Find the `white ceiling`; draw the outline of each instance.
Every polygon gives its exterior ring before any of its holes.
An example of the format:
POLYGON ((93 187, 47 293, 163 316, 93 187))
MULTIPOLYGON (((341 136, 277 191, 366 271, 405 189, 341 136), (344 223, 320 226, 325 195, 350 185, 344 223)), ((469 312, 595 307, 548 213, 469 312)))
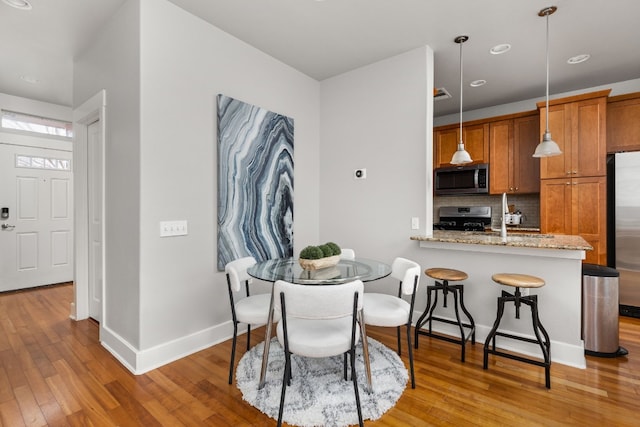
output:
MULTIPOLYGON (((466 34, 471 38, 464 45, 464 111, 545 96, 545 47, 546 19, 538 16, 540 10, 553 4, 559 10, 550 17, 550 94, 559 93, 633 79, 640 78, 640 1, 632 0, 267 0, 169 0, 175 4, 317 80, 321 80, 424 45, 430 45, 435 54, 435 86, 446 88, 454 98, 435 102, 435 116, 457 113, 459 106, 459 45, 453 41, 456 36, 466 34), (490 55, 489 48, 500 43, 510 43, 513 49, 502 55, 490 55), (567 58, 584 53, 591 54, 591 60, 577 65, 567 65, 567 58), (472 89, 467 83, 478 79, 487 79, 487 85, 472 89)), ((0 92, 65 105, 71 105, 73 58, 125 0, 30 0, 33 5, 32 11, 20 11, 0 3, 0 92), (29 76, 40 81, 36 84, 22 81, 20 76, 29 76)))

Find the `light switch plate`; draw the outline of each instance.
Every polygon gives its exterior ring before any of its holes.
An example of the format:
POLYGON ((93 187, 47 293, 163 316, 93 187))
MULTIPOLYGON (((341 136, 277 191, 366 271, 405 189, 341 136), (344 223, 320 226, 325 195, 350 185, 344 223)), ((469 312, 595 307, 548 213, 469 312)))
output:
POLYGON ((168 237, 179 236, 188 234, 188 228, 186 220, 180 220, 176 221, 160 221, 160 237, 168 237))
POLYGON ((412 217, 411 222, 411 226, 412 230, 419 230, 419 217, 412 217))

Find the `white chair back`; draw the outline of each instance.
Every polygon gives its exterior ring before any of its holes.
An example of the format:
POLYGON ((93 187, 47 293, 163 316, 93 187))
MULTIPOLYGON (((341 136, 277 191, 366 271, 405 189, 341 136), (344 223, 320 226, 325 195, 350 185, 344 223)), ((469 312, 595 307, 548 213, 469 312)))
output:
POLYGON ((402 282, 402 293, 405 295, 409 295, 413 293, 414 289, 414 283, 417 283, 416 288, 417 290, 421 273, 420 270, 420 265, 413 261, 399 257, 393 260, 391 276, 392 277, 402 282))
POLYGON ((241 289, 242 283, 246 281, 252 282, 252 277, 247 273, 247 269, 256 264, 256 260, 251 256, 237 259, 226 264, 225 271, 229 279, 232 291, 237 292, 241 289))
POLYGON ((284 281, 276 281, 274 285, 274 304, 277 311, 281 310, 280 293, 285 294, 287 316, 304 319, 331 319, 351 316, 353 312, 353 294, 358 293, 357 311, 362 309, 363 281, 357 280, 352 282, 336 285, 306 285, 294 284, 284 281))
POLYGON ((352 249, 346 248, 342 248, 341 251, 340 258, 343 259, 350 260, 354 260, 355 258, 355 251, 352 249))

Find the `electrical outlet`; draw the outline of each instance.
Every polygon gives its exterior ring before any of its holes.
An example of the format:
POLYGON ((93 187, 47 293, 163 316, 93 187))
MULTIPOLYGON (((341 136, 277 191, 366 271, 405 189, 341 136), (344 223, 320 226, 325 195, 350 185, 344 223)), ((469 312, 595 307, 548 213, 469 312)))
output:
POLYGON ((187 235, 188 233, 187 220, 182 220, 178 221, 160 221, 160 237, 171 237, 176 236, 187 235))
POLYGON ((361 169, 356 169, 354 172, 354 178, 357 179, 366 179, 366 169, 364 168, 359 168, 361 169))

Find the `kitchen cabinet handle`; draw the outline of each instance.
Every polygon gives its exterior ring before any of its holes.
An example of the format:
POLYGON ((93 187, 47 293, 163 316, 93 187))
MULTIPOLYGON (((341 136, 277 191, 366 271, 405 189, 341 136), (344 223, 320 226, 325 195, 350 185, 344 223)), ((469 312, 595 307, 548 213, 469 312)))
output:
POLYGON ((574 174, 575 174, 579 173, 576 171, 571 172, 574 174))
POLYGON ((566 174, 567 175, 571 175, 571 171, 567 171, 566 174))

